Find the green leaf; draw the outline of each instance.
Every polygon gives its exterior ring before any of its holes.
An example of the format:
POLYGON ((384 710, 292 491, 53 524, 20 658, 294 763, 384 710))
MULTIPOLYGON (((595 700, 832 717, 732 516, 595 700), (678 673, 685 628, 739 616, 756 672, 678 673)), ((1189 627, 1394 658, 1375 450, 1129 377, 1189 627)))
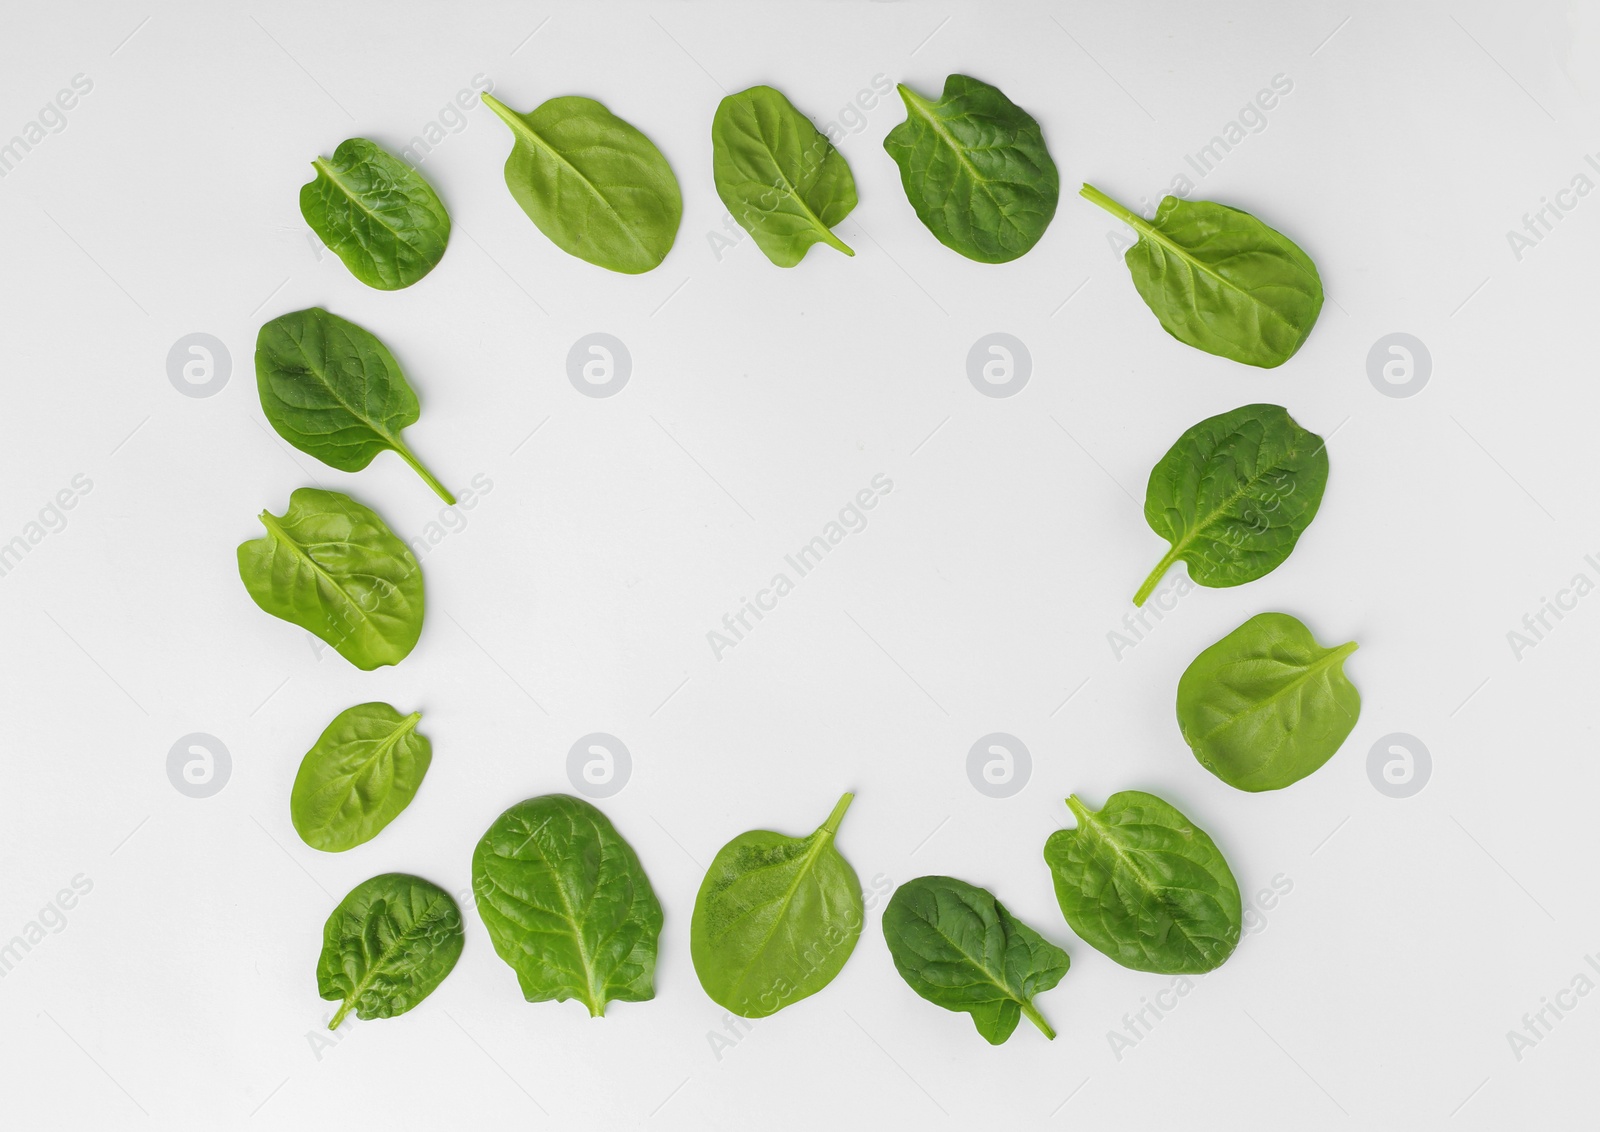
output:
POLYGON ((992 85, 958 74, 951 74, 938 101, 924 99, 902 83, 898 88, 909 116, 886 135, 883 146, 899 167, 904 190, 918 217, 943 244, 972 260, 1001 264, 1021 257, 1037 243, 1054 217, 1059 197, 1059 177, 1037 121, 992 85))
POLYGON ((436 989, 456 964, 464 945, 463 923, 456 902, 442 888, 418 877, 397 873, 376 876, 356 886, 336 907, 325 923, 323 948, 316 968, 320 998, 343 1002, 328 1027, 336 1030, 351 1009, 362 1019, 393 1017, 411 1010, 436 989))
POLYGON ((1144 516, 1152 529, 1172 546, 1134 596, 1134 603, 1141 606, 1174 562, 1185 561, 1192 581, 1208 587, 1230 587, 1260 578, 1284 562, 1316 514, 1327 482, 1328 462, 1324 440, 1299 426, 1281 406, 1255 403, 1206 419, 1187 430, 1150 472, 1144 516))
POLYGON ((424 590, 420 567, 410 551, 374 512, 341 493, 302 487, 293 492, 285 515, 259 514, 267 536, 240 544, 237 553, 240 575, 251 597, 266 612, 309 630, 362 670, 399 663, 411 650, 420 636, 424 610, 424 590))
POLYGON ((883 933, 898 972, 918 995, 948 1010, 969 1013, 980 1034, 993 1046, 1007 1041, 1024 1013, 1050 1040, 1056 1034, 1032 1003, 1035 996, 1056 986, 1069 968, 1069 955, 1016 918, 986 890, 947 876, 924 876, 899 886, 883 914, 883 933))
POLYGON ((1132 969, 1168 974, 1199 973, 1219 967, 1234 950, 1242 930, 1242 908, 1238 886, 1223 856, 1209 836, 1164 800, 1138 790, 1114 793, 1100 812, 1090 812, 1074 795, 1066 801, 1079 822, 1076 828, 1056 831, 1047 841, 1043 852, 1065 920, 1082 939, 1117 962, 1132 969))
POLYGON ((1342 663, 1359 646, 1354 642, 1323 649, 1303 623, 1288 614, 1269 612, 1256 615, 1198 655, 1181 676, 1177 693, 1177 716, 1182 735, 1204 767, 1233 787, 1252 792, 1283 788, 1311 774, 1331 758, 1354 728, 1360 712, 1360 695, 1343 672, 1342 663))
POLYGON ((366 138, 351 138, 338 145, 331 160, 318 157, 312 162, 317 176, 300 189, 300 208, 307 223, 361 283, 383 290, 396 290, 412 285, 434 268, 444 255, 451 227, 447 211, 429 183, 418 172, 366 138))
POLYGON ((601 267, 627 274, 643 273, 659 266, 673 245, 683 211, 679 186, 664 156, 644 134, 593 99, 571 96, 550 99, 528 114, 517 113, 486 92, 481 99, 510 127, 515 143, 505 165, 505 178, 512 196, 543 233, 567 253, 601 267))
POLYGON ((781 267, 795 267, 815 243, 824 243, 851 257, 855 253, 831 231, 858 204, 855 183, 845 158, 782 93, 769 86, 756 86, 724 98, 715 113, 712 129, 714 179, 718 194, 730 212, 772 262, 781 267))
POLYGON ((401 429, 418 421, 421 412, 415 395, 391 352, 370 331, 317 307, 286 314, 263 325, 258 334, 255 361, 259 396, 265 415, 281 437, 296 448, 343 472, 360 471, 384 450, 394 450, 450 505, 456 500, 414 456, 399 435, 401 429))
POLYGON ((598 1018, 609 1001, 637 1002, 654 998, 653 976, 663 912, 636 854, 602 813, 587 802, 568 795, 547 795, 522 801, 499 815, 480 841, 473 855, 472 874, 477 906, 497 953, 515 972, 527 1002, 578 999, 598 1018))
POLYGON ((1215 203, 1164 197, 1152 221, 1137 215, 1086 183, 1079 193, 1133 228, 1140 238, 1124 255, 1137 291, 1165 329, 1179 341, 1212 354, 1263 368, 1278 367, 1295 354, 1309 335, 1323 304, 1323 289, 1314 263, 1297 245, 1250 214, 1215 203))
POLYGON ((302 761, 291 791, 290 810, 294 826, 306 845, 327 852, 342 852, 371 839, 406 808, 415 795, 431 762, 431 742, 415 730, 422 714, 414 712, 404 717, 387 703, 371 702, 345 709, 330 723, 302 761))
POLYGON ((822 826, 807 837, 792 837, 764 830, 749 831, 733 839, 718 852, 699 890, 691 923, 691 955, 702 986, 714 1001, 738 1016, 763 1018, 826 987, 842 969, 856 945, 865 916, 858 875, 834 846, 835 834, 854 795, 845 793, 822 826))

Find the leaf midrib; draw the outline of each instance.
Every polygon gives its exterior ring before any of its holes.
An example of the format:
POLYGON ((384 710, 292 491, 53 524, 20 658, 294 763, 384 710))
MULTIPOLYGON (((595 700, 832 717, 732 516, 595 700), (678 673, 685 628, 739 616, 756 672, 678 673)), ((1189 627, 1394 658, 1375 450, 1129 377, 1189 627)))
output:
POLYGON ((1258 713, 1267 706, 1304 684, 1320 672, 1342 661, 1357 649, 1356 642, 1352 642, 1327 650, 1325 654, 1305 667, 1301 673, 1267 696, 1255 702, 1243 711, 1229 717, 1222 723, 1198 738, 1198 742, 1207 742, 1227 728, 1232 726, 1246 716, 1258 713))
MULTIPOLYGON (((1118 862, 1125 867, 1148 897, 1165 909, 1169 904, 1161 894, 1165 887, 1155 885, 1137 861, 1109 831, 1109 827, 1096 820, 1098 814, 1091 814, 1086 809, 1080 817, 1078 831, 1092 831, 1099 843, 1109 849, 1118 862)), ((1197 954, 1205 956, 1206 952, 1177 916, 1170 916, 1171 925, 1197 954)))
MULTIPOLYGON (((319 797, 336 787, 341 793, 356 793, 350 785, 377 761, 393 751, 403 739, 414 731, 421 717, 421 712, 413 712, 402 720, 386 735, 379 740, 377 748, 371 756, 363 760, 351 771, 334 776, 317 791, 314 797, 319 797)), ((313 828, 326 831, 333 826, 333 818, 313 828)))
POLYGON ((403 235, 404 229, 401 225, 388 222, 382 213, 367 205, 352 187, 346 183, 338 171, 326 160, 318 156, 313 162, 314 167, 321 173, 348 199, 360 210, 396 238, 399 242, 404 243, 403 235))
POLYGON ((1223 287, 1239 295, 1253 306, 1267 313, 1290 331, 1299 330, 1287 317, 1253 293, 1214 270, 1156 227, 1151 221, 1130 212, 1128 216, 1121 218, 1145 235, 1161 244, 1193 271, 1197 271, 1210 277, 1223 287))
MULTIPOLYGON (((1202 532, 1208 529, 1226 514, 1231 507, 1247 495, 1267 476, 1280 469, 1287 470, 1289 465, 1298 458, 1301 450, 1296 440, 1282 456, 1271 462, 1269 467, 1254 474, 1202 519, 1191 527, 1172 547, 1167 557, 1171 561, 1178 561, 1202 532)), ((1241 430, 1236 428, 1224 439, 1229 440, 1241 435, 1241 430)), ((1220 443, 1213 447, 1212 454, 1221 447, 1220 443)))
POLYGON ((748 962, 746 962, 734 986, 742 988, 746 979, 758 960, 765 957, 767 950, 776 934, 778 926, 784 919, 803 880, 811 875, 823 849, 832 843, 834 835, 825 829, 819 829, 813 836, 817 840, 801 860, 793 880, 779 903, 778 910, 773 916, 765 934, 748 962))
POLYGON ((421 914, 414 918, 412 924, 397 937, 392 946, 380 954, 378 961, 369 964, 366 972, 356 986, 346 998, 345 1002, 360 1012, 359 1001, 362 994, 379 972, 384 969, 405 942, 410 940, 420 933, 426 923, 431 919, 433 910, 437 904, 437 897, 430 897, 430 901, 421 914))
POLYGON ((294 556, 310 568, 312 572, 335 590, 343 601, 353 608, 362 622, 369 625, 373 624, 372 620, 358 602, 347 592, 342 584, 307 552, 269 512, 263 511, 259 517, 271 536, 279 543, 288 547, 294 556))

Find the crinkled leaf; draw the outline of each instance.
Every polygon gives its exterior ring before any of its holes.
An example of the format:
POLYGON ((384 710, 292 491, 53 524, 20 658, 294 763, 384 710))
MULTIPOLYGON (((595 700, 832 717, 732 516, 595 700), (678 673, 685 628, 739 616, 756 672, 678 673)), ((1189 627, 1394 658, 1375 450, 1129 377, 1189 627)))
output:
POLYGON ((1127 968, 1167 974, 1200 973, 1219 967, 1234 950, 1242 930, 1242 907, 1238 886, 1224 857, 1208 835, 1162 799, 1138 790, 1114 793, 1100 812, 1091 812, 1074 796, 1067 800, 1078 826, 1051 834, 1043 850, 1065 920, 1082 939, 1127 968))
POLYGON ((330 723, 302 761, 291 791, 290 808, 292 821, 303 842, 327 853, 343 851, 370 840, 406 808, 415 795, 431 762, 431 742, 415 729, 422 716, 416 712, 403 716, 388 703, 370 702, 345 709, 330 723))
POLYGON ((1306 777, 1329 760, 1352 731, 1360 714, 1360 694, 1342 671, 1342 663, 1358 646, 1352 641, 1334 648, 1322 648, 1304 624, 1286 613, 1268 612, 1255 616, 1198 655, 1181 676, 1177 693, 1177 716, 1181 732, 1202 765, 1228 784, 1249 792, 1279 789, 1306 777))
POLYGON ((319 997, 343 1002, 328 1027, 335 1030, 351 1009, 362 1019, 386 1018, 408 1012, 434 991, 452 970, 464 947, 464 931, 459 909, 450 895, 438 886, 415 876, 392 873, 376 876, 356 886, 331 913, 324 927, 324 943, 317 967, 319 997))
POLYGON ((331 159, 319 157, 312 162, 317 176, 300 189, 300 208, 307 223, 358 280, 375 288, 394 291, 417 282, 436 266, 445 252, 451 226, 447 211, 429 183, 415 170, 368 139, 351 137, 336 148, 331 159))
POLYGON ((1299 426, 1280 405, 1254 404, 1211 417, 1188 429, 1150 472, 1144 511, 1149 527, 1172 545, 1133 598, 1141 606, 1174 562, 1185 561, 1191 580, 1208 587, 1230 587, 1260 578, 1284 562, 1316 514, 1326 486, 1329 463, 1323 439, 1299 426))
POLYGON ((637 274, 658 267, 672 247, 681 218, 682 202, 678 183, 664 156, 644 134, 593 99, 571 96, 552 98, 526 114, 517 113, 486 92, 481 97, 510 128, 515 143, 505 165, 505 179, 513 197, 539 229, 561 249, 588 262, 620 273, 637 274))
POLYGON ((1288 360, 1304 343, 1317 319, 1324 297, 1318 273, 1310 257, 1289 239, 1246 212, 1210 202, 1164 197, 1153 220, 1139 216, 1087 184, 1080 194, 1135 229, 1139 240, 1124 255, 1138 292, 1165 329, 1178 340, 1203 351, 1259 367, 1273 368, 1288 360))
POLYGON ((883 933, 898 972, 918 995, 948 1010, 969 1013, 978 1031, 990 1044, 999 1045, 1009 1038, 1024 1013, 1051 1040, 1056 1034, 1032 1003, 1035 996, 1056 986, 1069 968, 1069 955, 1016 918, 986 890, 947 876, 925 876, 900 885, 883 914, 883 933))
POLYGON ((279 316, 259 330, 255 358, 258 389, 263 411, 278 434, 295 447, 341 471, 363 470, 379 452, 396 451, 447 503, 455 503, 453 496, 423 467, 399 436, 402 429, 420 419, 419 402, 391 352, 370 331, 316 307, 279 316))
POLYGON ((859 937, 865 915, 857 874, 835 847, 835 835, 853 795, 845 794, 823 825, 807 837, 792 837, 764 830, 749 831, 733 839, 717 853, 699 889, 691 923, 691 954, 701 984, 712 1000, 738 1016, 765 1017, 824 988, 842 970, 859 937))
POLYGON ((990 263, 1010 262, 1028 252, 1043 235, 1054 215, 1059 197, 1059 177, 1037 121, 994 86, 960 74, 951 74, 938 101, 925 99, 903 84, 898 87, 909 117, 886 135, 883 146, 899 167, 904 190, 918 217, 943 244, 975 261, 990 263))
POLYGON ((364 670, 398 663, 411 651, 420 636, 424 611, 424 589, 420 567, 408 547, 371 510, 340 493, 311 488, 294 490, 285 515, 259 514, 268 534, 237 547, 239 573, 254 602, 268 613, 306 629, 334 647, 347 660, 364 670))
POLYGON ((850 256, 854 252, 830 230, 844 219, 858 202, 854 180, 845 158, 784 95, 770 86, 757 86, 723 98, 712 123, 714 181, 720 197, 733 216, 774 264, 783 267, 795 267, 815 243, 824 243, 850 256))
POLYGON ((663 912, 636 854, 603 813, 585 801, 568 795, 546 795, 521 802, 500 814, 473 852, 472 874, 477 906, 498 955, 515 970, 526 1001, 577 999, 585 1004, 592 1016, 601 1016, 608 1001, 642 1002, 654 997, 653 977, 663 912))

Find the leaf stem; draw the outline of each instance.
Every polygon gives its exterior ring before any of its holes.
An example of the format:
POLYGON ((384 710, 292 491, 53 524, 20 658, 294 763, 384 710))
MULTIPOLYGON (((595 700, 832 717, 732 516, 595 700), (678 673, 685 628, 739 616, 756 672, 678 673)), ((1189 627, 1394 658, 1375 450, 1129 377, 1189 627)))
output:
POLYGON ((1049 1040, 1055 1040, 1056 1033, 1031 1001, 1020 1003, 1022 1012, 1038 1027, 1049 1040))
POLYGON ((1141 233, 1149 232, 1150 226, 1147 221, 1088 183, 1083 183, 1079 196, 1095 204, 1141 233))
POLYGON ((402 441, 393 439, 394 449, 422 478, 446 503, 453 506, 456 502, 455 498, 420 462, 402 441))
POLYGON ((1168 570, 1176 561, 1180 552, 1177 547, 1172 547, 1139 588, 1133 598, 1133 602, 1136 607, 1141 607, 1165 575, 1168 570))
POLYGON ((347 999, 342 1004, 339 1009, 330 1021, 327 1028, 331 1031, 336 1030, 342 1022, 353 1004, 353 1000, 347 999))
POLYGON ((845 813, 853 800, 854 796, 853 792, 846 792, 841 797, 824 823, 821 828, 830 838, 836 835, 845 813))
POLYGON ((1070 810, 1078 821, 1080 828, 1090 820, 1090 813, 1087 808, 1075 794, 1066 798, 1066 803, 1070 810))

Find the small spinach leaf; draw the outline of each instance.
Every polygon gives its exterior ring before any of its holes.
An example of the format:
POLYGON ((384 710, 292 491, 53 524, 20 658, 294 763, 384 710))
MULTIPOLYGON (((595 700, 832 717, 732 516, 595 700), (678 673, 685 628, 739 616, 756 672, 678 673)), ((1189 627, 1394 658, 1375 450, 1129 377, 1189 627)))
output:
POLYGON ((1328 459, 1323 439, 1299 426, 1281 406, 1255 403, 1206 419, 1186 430, 1150 473, 1144 510, 1148 525, 1172 546, 1135 594, 1134 603, 1141 606, 1176 561, 1186 561, 1191 580, 1208 587, 1230 587, 1260 578, 1284 562, 1316 514, 1327 482, 1328 459))
POLYGON ((330 161, 319 156, 312 162, 317 176, 300 188, 300 208, 307 223, 359 281, 376 288, 390 291, 407 287, 424 277, 443 258, 451 227, 448 213, 430 184, 416 171, 368 139, 351 138, 338 145, 330 161))
POLYGON ((903 84, 897 86, 909 116, 886 135, 883 146, 900 168, 903 187, 916 214, 942 244, 969 258, 984 263, 1005 263, 1026 254, 1044 234, 1057 209, 1060 180, 1037 121, 994 86, 960 74, 951 74, 938 101, 927 100, 903 84))
POLYGON ((784 95, 770 86, 757 86, 723 98, 712 123, 713 169, 716 189, 725 206, 772 262, 782 267, 795 267, 815 243, 824 243, 851 257, 855 253, 831 231, 858 203, 854 179, 845 158, 784 95))
POLYGON ((635 853, 602 812, 587 802, 568 795, 547 795, 523 801, 503 812, 490 826, 473 854, 472 874, 477 906, 498 955, 515 971, 526 1001, 579 999, 594 1017, 602 1016, 608 1001, 638 1002, 653 998, 657 943, 663 921, 662 909, 635 853))
POLYGON ((948 1010, 969 1013, 979 1033, 993 1046, 1006 1042, 1024 1014, 1051 1040, 1056 1034, 1034 1005, 1033 997, 1056 986, 1069 968, 1069 955, 1016 918, 986 890, 947 876, 924 876, 899 886, 883 914, 883 932, 897 970, 918 995, 948 1010))
POLYGON ((450 895, 438 886, 415 876, 393 873, 376 876, 356 886, 331 913, 324 927, 324 944, 316 970, 320 998, 343 1002, 328 1027, 335 1030, 352 1009, 360 1019, 387 1018, 408 1012, 434 991, 452 970, 464 947, 464 931, 459 909, 450 895))
POLYGON ((505 165, 505 178, 512 196, 539 229, 562 250, 598 266, 629 275, 646 272, 660 265, 673 245, 683 211, 679 185, 663 154, 644 134, 593 99, 573 96, 552 98, 526 114, 517 113, 486 92, 480 97, 510 128, 515 143, 505 165))
POLYGON ((705 993, 725 1009, 747 1018, 765 1017, 824 988, 842 970, 859 937, 865 914, 858 875, 834 846, 835 835, 853 796, 846 792, 822 826, 807 837, 791 837, 763 830, 749 831, 733 839, 718 852, 699 890, 691 923, 691 955, 705 993))
POLYGON ((263 325, 258 334, 255 360, 258 389, 263 411, 278 434, 295 447, 344 472, 363 470, 381 451, 395 450, 446 503, 454 504, 454 498, 415 457, 398 434, 420 418, 419 402, 391 352, 370 331, 316 307, 283 315, 263 325))
POLYGON ((342 852, 371 839, 405 809, 415 795, 431 762, 431 743, 415 729, 422 716, 416 711, 404 717, 388 703, 370 702, 344 710, 330 723, 302 761, 291 791, 290 808, 292 822, 304 842, 319 851, 342 852))
POLYGON ((1201 764, 1226 783, 1245 791, 1277 790, 1306 777, 1329 760, 1352 731, 1360 712, 1360 694, 1342 671, 1342 663, 1358 646, 1352 641, 1334 648, 1322 648, 1302 622, 1286 613, 1268 612, 1255 616, 1199 654, 1180 677, 1177 694, 1177 715, 1181 733, 1201 764))
POLYGON ((1278 367, 1295 354, 1309 335, 1323 305, 1323 289, 1314 263, 1297 245, 1250 214, 1215 203, 1165 197, 1151 221, 1132 212, 1086 183, 1079 194, 1135 229, 1140 238, 1124 255, 1137 291, 1165 329, 1179 341, 1209 353, 1263 368, 1278 367))
POLYGON ((1164 800, 1138 790, 1114 793, 1099 812, 1090 812, 1074 795, 1066 801, 1079 822, 1076 828, 1053 832, 1043 850, 1065 920, 1081 938, 1122 965, 1137 970, 1169 974, 1200 973, 1219 967, 1234 950, 1242 930, 1242 906, 1237 883, 1220 851, 1207 834, 1164 800))
POLYGON ((240 575, 251 597, 264 611, 309 630, 363 671, 400 662, 411 650, 420 636, 424 610, 424 589, 420 567, 408 547, 371 510, 340 493, 310 488, 294 490, 284 516, 260 513, 267 536, 241 544, 236 551, 240 575))

